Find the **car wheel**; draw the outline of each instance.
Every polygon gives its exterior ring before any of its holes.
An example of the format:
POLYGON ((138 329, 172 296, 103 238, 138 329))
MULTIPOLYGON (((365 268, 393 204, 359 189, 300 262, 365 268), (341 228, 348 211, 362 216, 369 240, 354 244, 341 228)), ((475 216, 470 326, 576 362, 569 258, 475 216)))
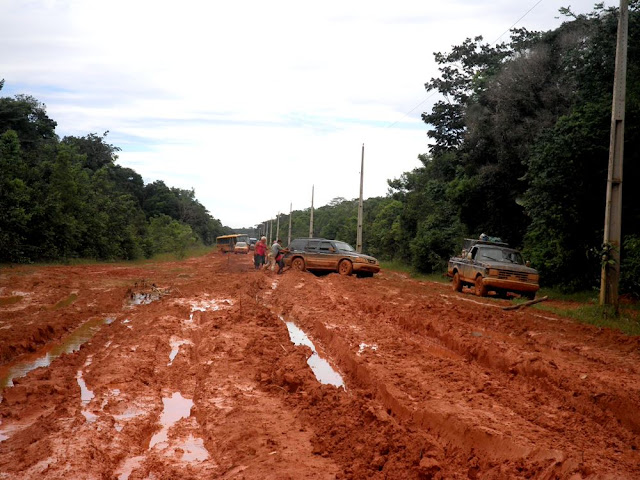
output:
POLYGON ((453 277, 452 287, 454 291, 459 292, 463 291, 462 290, 462 283, 458 272, 456 272, 453 277))
POLYGON ((300 271, 305 271, 306 269, 305 263, 304 259, 300 257, 296 257, 292 262, 291 267, 292 269, 300 271))
POLYGON ((478 296, 483 297, 487 296, 488 292, 486 285, 484 285, 483 281, 483 277, 480 275, 476 278, 475 283, 475 294, 478 296))
POLYGON ((338 272, 342 275, 351 275, 353 270, 353 267, 352 263, 348 260, 343 260, 339 263, 338 268, 338 272))

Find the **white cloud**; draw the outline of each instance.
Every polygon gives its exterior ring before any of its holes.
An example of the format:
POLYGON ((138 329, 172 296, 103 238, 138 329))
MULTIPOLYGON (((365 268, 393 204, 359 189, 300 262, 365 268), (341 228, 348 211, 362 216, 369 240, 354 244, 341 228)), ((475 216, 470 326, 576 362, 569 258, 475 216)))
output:
MULTIPOLYGON (((6 78, 4 93, 30 93, 47 105, 50 116, 57 121, 59 135, 111 132, 107 140, 121 147, 120 164, 134 168, 148 181, 161 180, 172 186, 196 189, 196 197, 224 224, 235 227, 250 226, 284 211, 309 207, 311 184, 315 184, 317 207, 336 197, 355 198, 358 194, 361 144, 365 143, 365 196, 385 195, 388 181, 418 166, 417 155, 427 151, 426 127, 419 118, 436 98, 407 113, 428 97, 423 84, 438 73, 432 52, 446 51, 466 38, 482 34, 487 42, 494 41, 535 5, 519 24, 535 31, 558 27, 557 10, 565 3, 457 0, 449 2, 416 0, 382 1, 259 2, 173 1, 3 0, 3 14, 0 18, 0 77, 6 78)), ((581 0, 570 2, 577 13, 590 12, 594 1, 581 0)))

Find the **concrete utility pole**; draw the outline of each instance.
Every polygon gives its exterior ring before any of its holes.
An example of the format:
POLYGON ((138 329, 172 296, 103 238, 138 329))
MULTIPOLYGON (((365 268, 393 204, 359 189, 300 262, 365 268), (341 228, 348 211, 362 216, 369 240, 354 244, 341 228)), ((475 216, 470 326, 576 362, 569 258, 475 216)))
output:
POLYGON ((618 291, 620 272, 620 257, 622 202, 623 158, 625 113, 628 28, 628 0, 621 0, 619 13, 612 112, 605 215, 604 236, 603 244, 607 250, 602 267, 600 297, 600 305, 612 305, 617 313, 619 304, 618 291))
POLYGON ((268 242, 270 246, 272 242, 272 231, 273 223, 271 219, 269 222, 269 229, 268 242))
POLYGON ((361 164, 360 179, 360 191, 358 208, 357 227, 357 233, 356 250, 358 253, 362 253, 362 246, 363 240, 362 236, 363 220, 363 180, 364 158, 364 143, 362 146, 361 164))
POLYGON ((291 244, 291 240, 292 222, 292 203, 290 203, 289 225, 288 232, 288 236, 287 247, 291 244))
POLYGON ((313 227, 314 201, 314 185, 312 185, 312 195, 311 202, 310 219, 309 234, 309 238, 313 238, 313 227))
POLYGON ((278 212, 277 215, 277 221, 276 234, 275 239, 279 239, 279 220, 280 212, 278 212))

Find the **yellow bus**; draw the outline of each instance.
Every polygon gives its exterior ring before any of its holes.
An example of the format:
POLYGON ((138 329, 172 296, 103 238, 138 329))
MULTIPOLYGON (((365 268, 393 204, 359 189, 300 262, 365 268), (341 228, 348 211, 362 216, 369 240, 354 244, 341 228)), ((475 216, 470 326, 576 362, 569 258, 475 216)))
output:
POLYGON ((230 235, 226 235, 220 236, 216 238, 216 243, 218 251, 222 253, 230 253, 234 252, 235 247, 238 242, 244 242, 249 245, 249 234, 232 234, 230 235))

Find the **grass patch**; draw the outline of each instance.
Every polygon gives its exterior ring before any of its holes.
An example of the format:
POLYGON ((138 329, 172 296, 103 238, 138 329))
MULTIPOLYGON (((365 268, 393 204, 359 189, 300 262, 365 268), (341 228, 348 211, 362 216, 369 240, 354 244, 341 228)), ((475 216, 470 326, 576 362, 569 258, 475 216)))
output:
POLYGON ((558 315, 575 319, 579 322, 603 328, 609 328, 618 330, 628 335, 633 336, 640 335, 640 323, 638 320, 638 306, 621 308, 617 317, 610 308, 601 306, 598 304, 581 304, 573 308, 559 308, 542 304, 538 304, 533 307, 537 309, 554 313, 558 315))
POLYGON ((546 287, 543 287, 538 291, 536 296, 539 297, 548 296, 549 300, 554 300, 571 302, 586 303, 590 302, 594 303, 598 303, 599 296, 599 292, 595 290, 582 291, 571 293, 564 293, 558 290, 546 287))
POLYGON ((551 288, 543 288, 538 292, 537 297, 548 296, 551 301, 567 302, 567 305, 556 306, 544 303, 536 304, 533 308, 554 313, 561 316, 574 319, 581 323, 587 324, 603 328, 611 328, 632 336, 640 335, 640 305, 636 302, 622 302, 619 307, 619 314, 615 315, 610 307, 599 306, 599 291, 591 290, 567 294, 551 288))
POLYGON ((418 272, 410 266, 397 260, 391 261, 380 261, 381 269, 407 274, 412 278, 417 280, 438 282, 439 283, 449 283, 450 279, 446 276, 444 272, 427 274, 418 272))

